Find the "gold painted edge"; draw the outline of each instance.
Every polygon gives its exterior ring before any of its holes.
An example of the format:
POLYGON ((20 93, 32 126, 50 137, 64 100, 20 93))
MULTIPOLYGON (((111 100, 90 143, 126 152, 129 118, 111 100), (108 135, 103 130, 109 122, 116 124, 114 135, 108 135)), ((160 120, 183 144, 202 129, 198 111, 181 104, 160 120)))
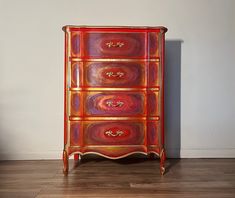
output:
POLYGON ((95 121, 99 120, 102 121, 102 120, 106 121, 121 120, 125 121, 126 120, 144 120, 142 121, 149 120, 156 120, 156 121, 160 120, 160 117, 159 116, 151 117, 78 117, 70 116, 69 119, 71 121, 95 121))
POLYGON ((147 147, 144 145, 139 145, 141 144, 137 145, 87 145, 82 148, 90 148, 94 147, 95 148, 100 147, 104 148, 103 147, 111 148, 109 147, 147 147))
MULTIPOLYGON (((71 81, 70 77, 71 69, 71 62, 69 61, 69 57, 71 53, 71 32, 67 30, 69 30, 69 28, 66 28, 65 34, 67 34, 67 38, 66 39, 67 45, 65 46, 67 49, 67 53, 65 54, 66 58, 65 66, 66 68, 65 78, 65 85, 64 89, 67 89, 64 91, 66 91, 65 95, 66 99, 66 113, 67 115, 65 119, 66 119, 66 123, 69 118, 70 106, 70 94, 68 90, 69 90, 70 81, 71 81)), ((70 146, 70 128, 69 124, 67 124, 66 133, 67 138, 66 143, 65 145, 64 143, 64 149, 67 151, 70 146)))
POLYGON ((94 147, 141 147, 139 146, 143 147, 141 146, 148 147, 154 147, 161 148, 157 145, 147 145, 147 146, 143 144, 143 145, 138 144, 136 145, 93 145, 79 146, 78 145, 74 146, 70 146, 70 148, 84 148, 89 147, 87 148, 94 147))
POLYGON ((84 29, 90 30, 91 29, 92 31, 92 28, 97 28, 101 30, 104 28, 119 29, 128 29, 139 30, 150 31, 161 30, 165 32, 169 31, 168 30, 165 26, 119 26, 121 25, 117 26, 100 25, 90 25, 92 26, 84 25, 75 25, 69 24, 71 25, 66 25, 62 27, 62 30, 65 31, 70 31, 70 28, 74 28, 78 29, 78 30, 83 28, 84 29))
POLYGON ((78 87, 74 88, 69 88, 70 91, 100 91, 98 90, 105 91, 144 91, 148 90, 155 91, 159 91, 160 89, 159 87, 153 88, 147 88, 149 87, 143 88, 128 88, 130 87, 126 88, 122 87, 118 88, 113 88, 107 87, 109 88, 101 87, 88 87, 80 88, 82 87, 78 87))
POLYGON ((132 152, 119 156, 115 157, 111 157, 104 154, 102 154, 98 152, 83 152, 85 153, 81 152, 74 152, 69 155, 78 154, 80 154, 82 156, 89 154, 95 154, 100 156, 103 157, 110 159, 115 159, 113 160, 118 159, 120 159, 128 156, 134 154, 141 154, 145 155, 149 154, 147 152, 135 151, 136 152, 132 152))
POLYGON ((147 147, 149 147, 154 148, 152 147, 156 148, 154 147, 160 148, 159 145, 147 145, 147 147))
POLYGON ((132 152, 116 157, 112 157, 102 154, 98 152, 86 152, 74 151, 76 152, 72 152, 70 155, 70 156, 76 154, 80 154, 82 156, 89 154, 95 154, 100 156, 103 157, 110 159, 119 159, 129 156, 133 154, 142 154, 146 156, 150 153, 154 153, 155 154, 159 157, 159 154, 157 152, 153 151, 146 152, 136 151, 132 152))
POLYGON ((103 58, 97 59, 90 59, 74 58, 70 57, 69 60, 73 62, 82 62, 80 61, 89 62, 137 62, 141 61, 146 62, 160 62, 160 58, 146 59, 101 59, 103 58))

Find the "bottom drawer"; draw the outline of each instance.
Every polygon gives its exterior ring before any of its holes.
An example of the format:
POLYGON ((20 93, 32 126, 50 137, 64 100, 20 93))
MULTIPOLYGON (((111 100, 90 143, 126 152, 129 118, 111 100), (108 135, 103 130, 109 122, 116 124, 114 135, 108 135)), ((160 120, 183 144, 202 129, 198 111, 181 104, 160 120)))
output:
POLYGON ((96 145, 143 145, 145 141, 146 125, 144 121, 131 121, 133 122, 127 121, 70 121, 70 145, 81 145, 85 146, 96 145))
POLYGON ((70 146, 80 146, 84 147, 89 146, 102 146, 121 145, 119 146, 126 145, 153 145, 160 146, 160 126, 158 121, 70 121, 70 146))

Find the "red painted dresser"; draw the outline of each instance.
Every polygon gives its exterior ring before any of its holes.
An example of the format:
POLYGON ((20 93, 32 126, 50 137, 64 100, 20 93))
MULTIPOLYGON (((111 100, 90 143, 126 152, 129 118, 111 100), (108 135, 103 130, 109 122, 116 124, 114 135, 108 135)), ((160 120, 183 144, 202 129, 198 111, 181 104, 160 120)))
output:
POLYGON ((97 154, 112 159, 118 159, 136 153, 141 153, 147 155, 152 153, 160 157, 160 173, 164 174, 164 162, 165 158, 164 143, 164 55, 165 32, 168 30, 164 27, 99 27, 77 26, 65 26, 63 29, 65 33, 65 65, 64 88, 64 148, 63 152, 64 170, 64 174, 68 173, 68 159, 70 155, 74 155, 75 160, 86 154, 97 154))

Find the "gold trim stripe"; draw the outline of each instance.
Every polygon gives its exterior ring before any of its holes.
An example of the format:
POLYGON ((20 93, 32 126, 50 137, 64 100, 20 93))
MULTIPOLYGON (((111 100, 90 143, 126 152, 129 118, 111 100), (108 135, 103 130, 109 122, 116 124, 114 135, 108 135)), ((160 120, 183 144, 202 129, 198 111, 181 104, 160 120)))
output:
POLYGON ((137 145, 131 145, 133 144, 127 145, 112 145, 108 144, 110 145, 87 145, 83 147, 79 146, 75 145, 77 146, 70 146, 70 148, 84 148, 99 147, 137 147, 141 146, 148 147, 155 147, 160 148, 159 145, 146 145, 148 146, 139 144, 137 145))
POLYGON ((102 121, 102 120, 106 121, 121 120, 119 121, 134 120, 139 120, 143 121, 148 120, 156 120, 156 121, 160 120, 160 117, 159 116, 153 117, 80 117, 70 116, 69 119, 71 121, 95 121, 99 120, 102 121))
POLYGON ((75 62, 79 62, 83 61, 88 62, 137 62, 141 61, 146 62, 160 62, 160 58, 142 59, 130 59, 132 58, 128 59, 107 59, 105 58, 101 59, 103 58, 97 59, 88 59, 76 58, 70 57, 69 60, 75 62))
POLYGON ((115 157, 111 157, 107 155, 103 154, 99 152, 91 152, 87 151, 89 152, 83 152, 85 153, 79 152, 75 152, 73 153, 78 153, 83 156, 84 155, 91 154, 95 154, 100 156, 103 157, 110 159, 114 159, 112 160, 123 158, 133 154, 140 154, 147 155, 147 152, 138 151, 132 152, 119 156, 115 157))
POLYGON ((93 29, 93 28, 102 30, 102 28, 118 29, 128 29, 145 30, 166 30, 167 32, 167 28, 163 26, 109 26, 111 25, 104 26, 94 25, 90 26, 86 25, 78 25, 80 26, 74 25, 66 25, 62 27, 62 30, 66 30, 70 28, 75 28, 79 29, 84 28, 89 29, 93 29))
POLYGON ((161 147, 158 145, 147 145, 147 147, 149 147, 156 148, 154 147, 159 148, 161 147))
POLYGON ((149 90, 154 91, 158 91, 161 89, 157 87, 158 88, 147 88, 149 87, 143 88, 122 88, 124 87, 116 88, 112 88, 96 87, 86 87, 82 88, 79 87, 75 88, 69 88, 70 91, 144 91, 149 90))
POLYGON ((75 151, 71 153, 70 156, 74 154, 80 154, 81 156, 89 154, 96 154, 103 157, 110 159, 118 159, 126 157, 133 154, 142 154, 147 156, 149 153, 153 153, 157 155, 159 157, 160 157, 158 153, 153 151, 144 152, 140 151, 136 151, 132 152, 119 156, 115 157, 111 157, 107 155, 103 154, 99 152, 94 152, 90 151, 86 152, 75 151))
POLYGON ((83 147, 86 148, 90 148, 94 147, 95 148, 100 147, 104 148, 102 147, 115 147, 113 148, 118 147, 141 147, 139 146, 143 147, 141 146, 145 147, 147 146, 143 145, 139 144, 141 145, 87 145, 83 147))

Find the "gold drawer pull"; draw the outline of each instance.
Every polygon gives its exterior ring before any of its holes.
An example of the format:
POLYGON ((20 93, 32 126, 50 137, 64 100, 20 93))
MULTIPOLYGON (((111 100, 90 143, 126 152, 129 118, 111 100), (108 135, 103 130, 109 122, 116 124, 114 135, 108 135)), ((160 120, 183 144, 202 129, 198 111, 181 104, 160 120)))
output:
POLYGON ((120 48, 125 45, 124 44, 123 42, 117 42, 115 45, 115 43, 111 41, 105 44, 110 48, 113 47, 118 47, 120 48))
POLYGON ((117 101, 115 104, 113 101, 107 101, 106 104, 108 107, 122 107, 124 104, 125 103, 121 101, 117 101))
POLYGON ((122 72, 116 72, 116 74, 113 72, 107 72, 106 75, 110 77, 116 77, 120 78, 124 76, 124 73, 122 72))
POLYGON ((105 131, 105 133, 107 136, 118 137, 116 136, 121 136, 125 133, 124 132, 120 130, 116 131, 116 133, 115 133, 111 130, 107 130, 109 131, 105 131))

